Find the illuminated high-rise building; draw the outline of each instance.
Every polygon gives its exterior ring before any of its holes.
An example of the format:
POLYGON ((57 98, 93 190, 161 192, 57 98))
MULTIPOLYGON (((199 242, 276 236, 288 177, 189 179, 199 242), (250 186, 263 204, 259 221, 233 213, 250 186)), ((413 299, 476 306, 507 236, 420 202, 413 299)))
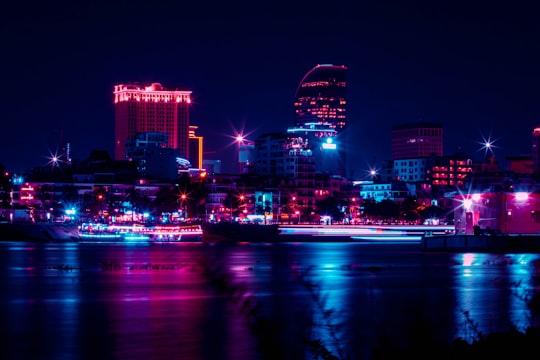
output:
POLYGON ((345 149, 347 148, 346 133, 346 72, 347 68, 343 65, 338 66, 329 64, 316 65, 303 77, 296 91, 294 103, 295 123, 287 132, 298 134, 304 133, 307 137, 316 158, 316 170, 345 176, 345 149))
POLYGON ((295 118, 295 126, 301 126, 307 123, 327 123, 338 132, 346 127, 346 68, 344 65, 338 66, 326 64, 316 66, 307 73, 302 79, 296 91, 294 104, 295 118))
POLYGON ((135 139, 137 133, 150 132, 160 132, 168 134, 167 147, 179 150, 180 157, 189 158, 189 136, 191 91, 166 91, 160 83, 153 83, 147 86, 142 86, 138 84, 114 85, 115 125, 115 141, 114 156, 116 160, 126 160, 126 143, 135 139))

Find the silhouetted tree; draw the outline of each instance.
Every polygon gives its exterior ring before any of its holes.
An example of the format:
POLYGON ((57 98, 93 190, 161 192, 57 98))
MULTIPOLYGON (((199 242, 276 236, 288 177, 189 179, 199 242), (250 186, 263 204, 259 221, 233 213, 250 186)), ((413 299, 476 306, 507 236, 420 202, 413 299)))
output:
POLYGON ((344 206, 343 202, 334 197, 330 196, 321 200, 316 204, 319 209, 321 214, 331 216, 333 220, 338 221, 342 220, 343 215, 341 211, 341 206, 344 206))
POLYGON ((180 193, 177 187, 169 186, 162 186, 158 191, 154 200, 151 205, 157 215, 166 212, 173 212, 178 210, 180 205, 180 193))
POLYGON ((384 220, 396 219, 398 218, 400 213, 400 209, 398 205, 392 200, 388 199, 385 199, 380 202, 379 207, 380 215, 384 220))
POLYGON ((365 216, 371 219, 378 218, 380 215, 380 209, 376 201, 372 198, 368 198, 363 201, 364 213, 365 216))
POLYGON ((416 198, 409 196, 403 201, 402 206, 401 204, 403 214, 403 218, 408 221, 415 221, 419 219, 420 217, 418 210, 418 205, 416 201, 416 198))

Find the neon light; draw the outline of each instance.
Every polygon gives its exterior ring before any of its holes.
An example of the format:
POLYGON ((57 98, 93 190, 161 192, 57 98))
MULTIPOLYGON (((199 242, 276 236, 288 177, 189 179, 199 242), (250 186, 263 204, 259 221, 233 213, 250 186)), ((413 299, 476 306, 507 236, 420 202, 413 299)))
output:
POLYGON ((137 85, 116 85, 114 87, 115 103, 127 101, 139 101, 170 102, 174 102, 181 103, 179 102, 191 103, 190 94, 191 96, 192 91, 172 91, 162 90, 161 85, 155 87, 153 83, 152 86, 148 86, 144 88, 137 85))

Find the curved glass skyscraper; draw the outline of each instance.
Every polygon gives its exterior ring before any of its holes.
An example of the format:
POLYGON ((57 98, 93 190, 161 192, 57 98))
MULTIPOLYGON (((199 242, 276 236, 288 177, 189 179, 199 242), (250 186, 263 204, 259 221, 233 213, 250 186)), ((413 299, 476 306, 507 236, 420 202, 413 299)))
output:
POLYGON ((339 131, 345 128, 346 124, 346 68, 344 65, 338 66, 327 64, 317 65, 306 74, 301 81, 296 91, 294 104, 295 116, 295 126, 301 126, 307 123, 327 123, 333 128, 339 131))
POLYGON ((287 130, 293 134, 307 138, 315 158, 316 170, 332 174, 345 175, 346 111, 346 69, 344 65, 339 66, 326 64, 314 66, 302 79, 296 91, 294 104, 295 118, 295 125, 287 130))

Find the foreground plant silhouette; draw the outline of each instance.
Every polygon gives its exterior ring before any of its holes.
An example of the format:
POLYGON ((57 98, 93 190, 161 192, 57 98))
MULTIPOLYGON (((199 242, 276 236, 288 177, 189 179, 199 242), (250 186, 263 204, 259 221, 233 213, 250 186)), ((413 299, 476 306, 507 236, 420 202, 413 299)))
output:
POLYGON ((417 359, 460 360, 476 360, 482 358, 509 358, 529 357, 536 351, 540 342, 540 327, 536 325, 534 321, 540 314, 540 295, 535 292, 535 284, 523 285, 521 281, 513 284, 511 292, 516 298, 524 302, 531 311, 531 318, 529 324, 523 331, 512 325, 508 331, 502 331, 485 334, 479 330, 479 324, 472 319, 468 311, 462 310, 465 320, 463 326, 468 338, 459 337, 449 345, 435 343, 428 329, 421 329, 408 335, 413 339, 408 348, 398 348, 382 340, 374 350, 372 360, 392 359, 409 357, 417 359))

